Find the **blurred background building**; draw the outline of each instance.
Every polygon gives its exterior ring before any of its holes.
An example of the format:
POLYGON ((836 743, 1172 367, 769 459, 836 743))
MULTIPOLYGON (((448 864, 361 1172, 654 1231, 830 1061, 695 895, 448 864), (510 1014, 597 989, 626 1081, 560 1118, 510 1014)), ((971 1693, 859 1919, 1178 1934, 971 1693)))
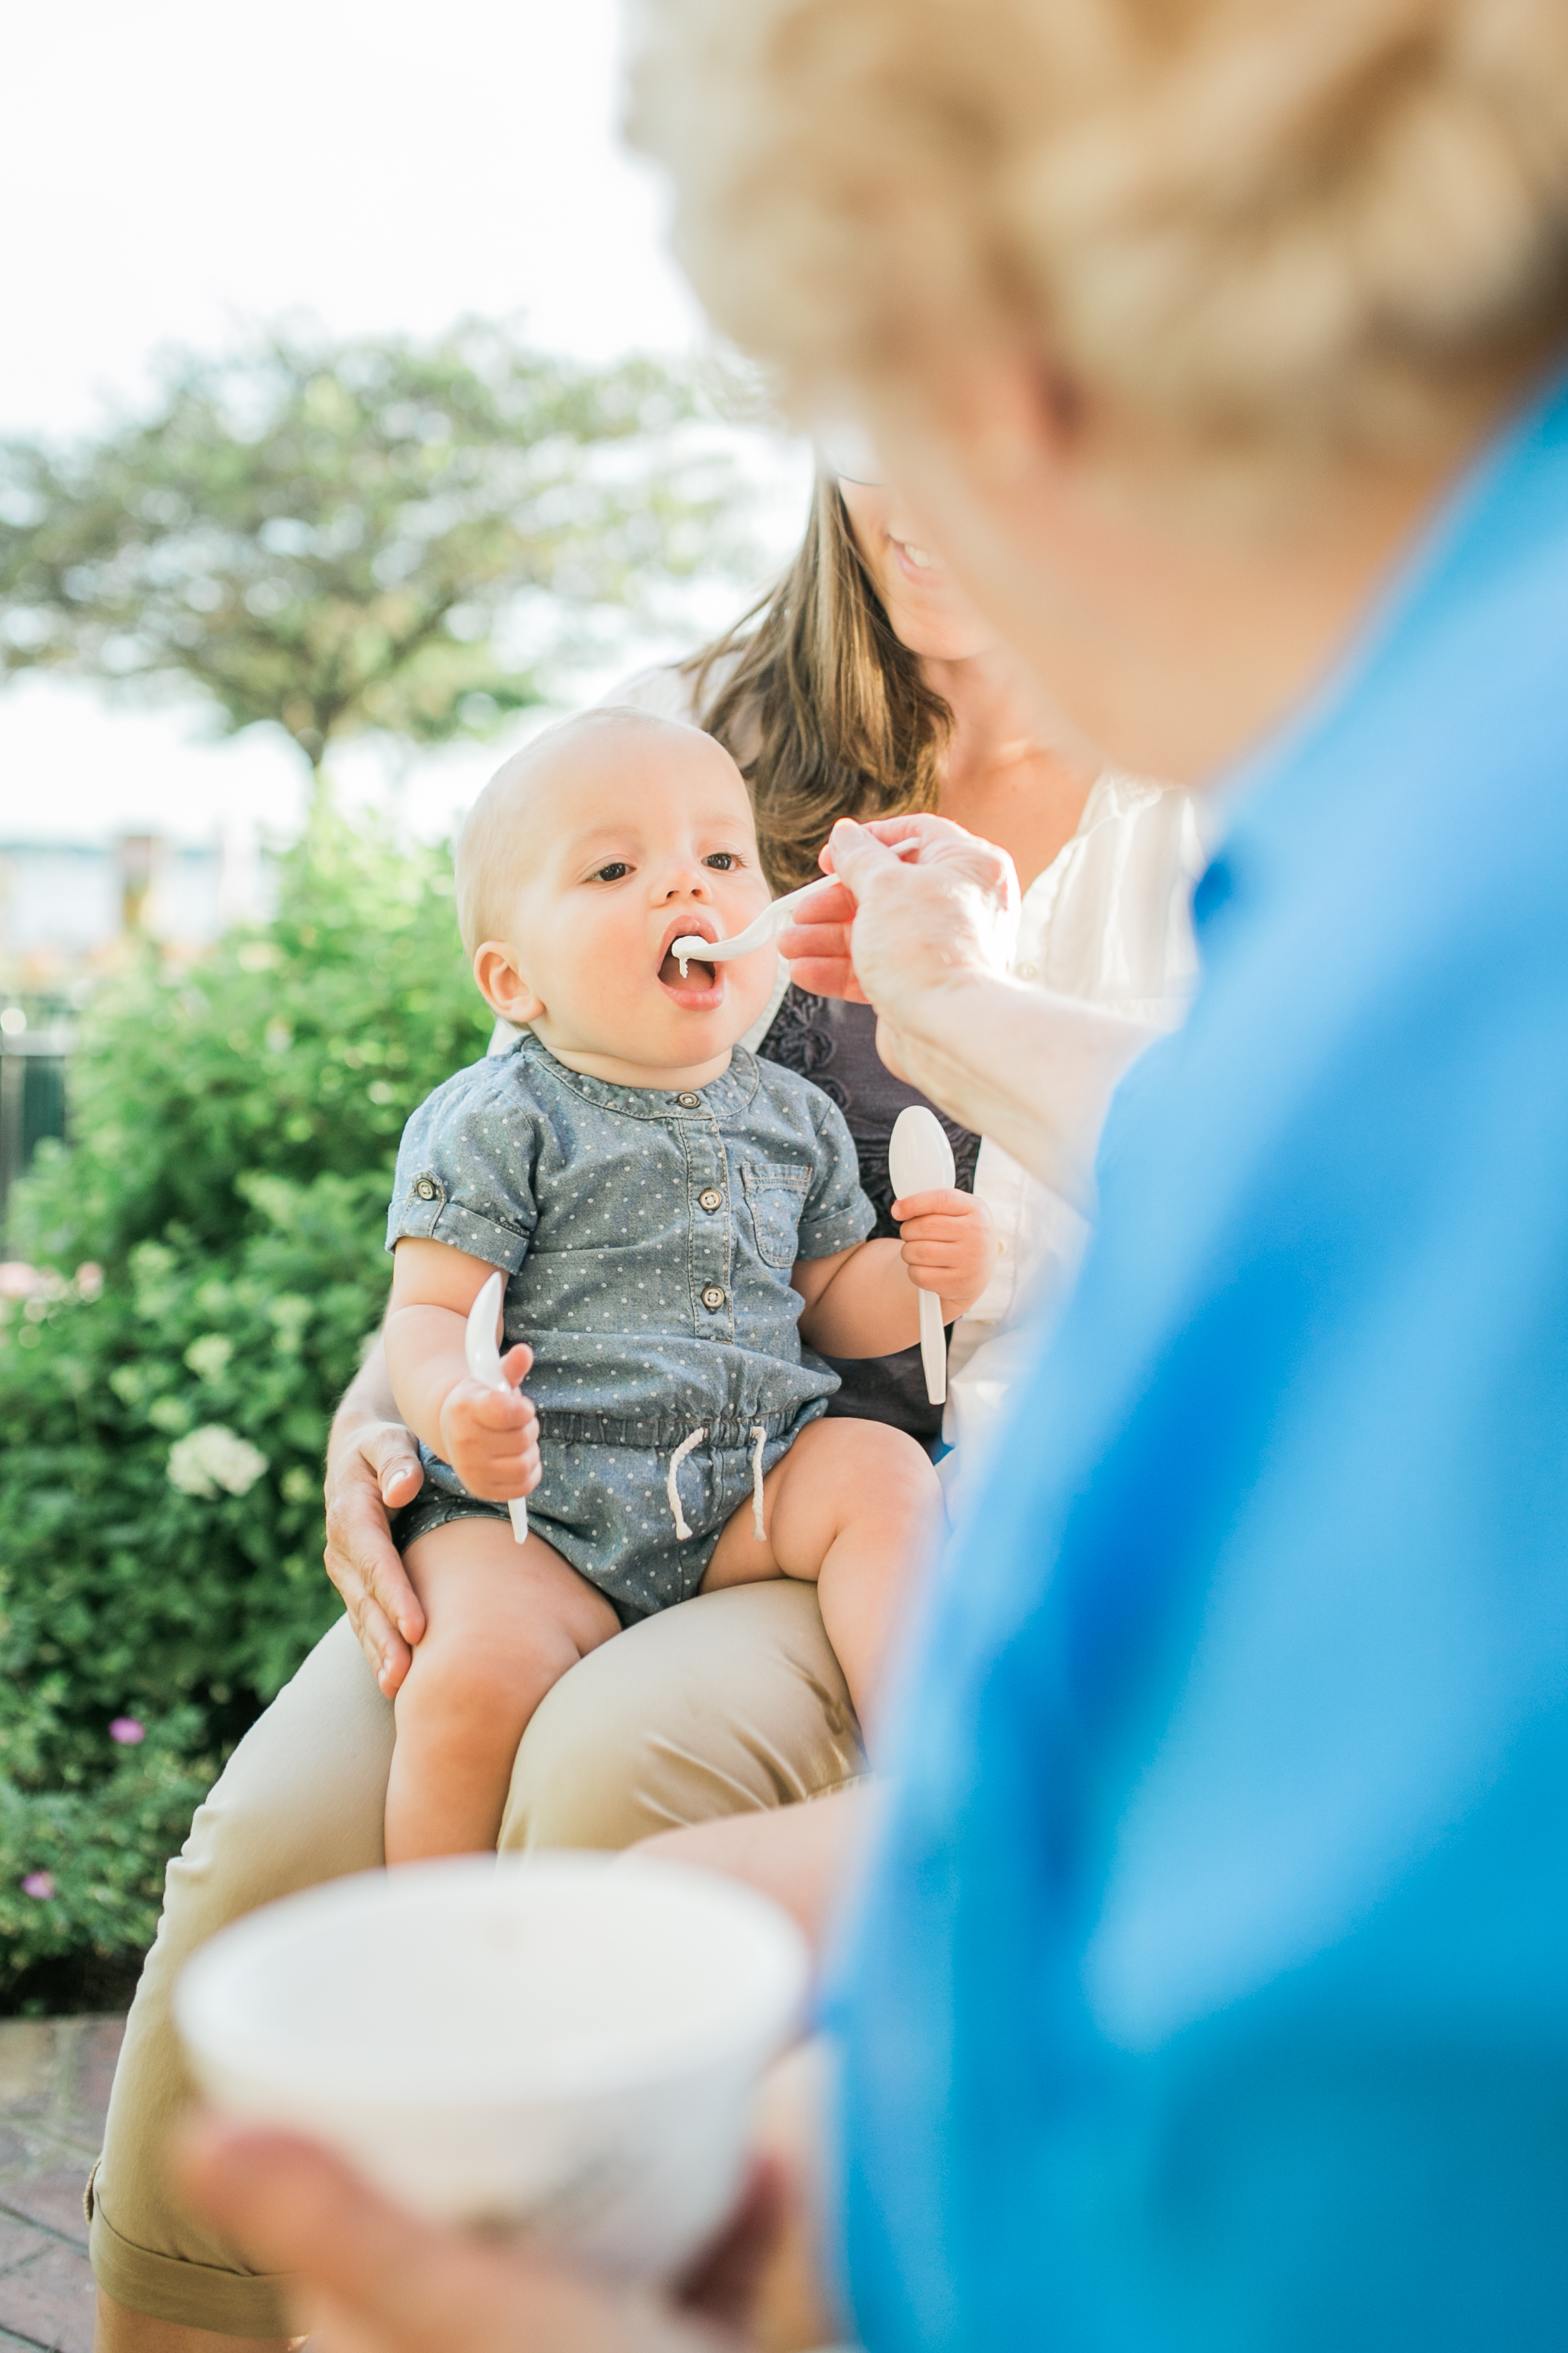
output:
POLYGON ((270 867, 250 828, 234 828, 208 845, 181 843, 154 833, 127 833, 99 842, 26 837, 0 841, 0 987, 61 992, 87 975, 110 967, 116 944, 129 936, 150 936, 176 954, 206 945, 233 922, 262 917, 268 912, 270 867))
POLYGON ((66 1067, 79 1010, 98 987, 111 986, 117 965, 149 943, 166 959, 189 961, 236 922, 264 921, 271 910, 277 859, 262 849, 252 825, 231 822, 211 844, 182 843, 155 833, 128 833, 100 842, 26 837, 0 841, 0 1251, 3 1247, 8 1196, 42 1139, 66 1134, 66 1067))

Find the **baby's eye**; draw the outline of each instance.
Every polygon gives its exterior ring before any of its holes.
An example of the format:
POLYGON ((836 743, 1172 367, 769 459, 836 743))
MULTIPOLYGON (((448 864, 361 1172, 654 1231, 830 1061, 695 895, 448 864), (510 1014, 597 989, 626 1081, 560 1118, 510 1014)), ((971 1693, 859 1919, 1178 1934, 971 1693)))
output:
POLYGON ((731 852, 717 852, 710 855, 703 861, 707 866, 722 871, 738 871, 742 862, 739 854, 731 852))
POLYGON ((628 861, 612 861, 595 871, 589 879, 607 882, 618 881, 632 871, 628 861))

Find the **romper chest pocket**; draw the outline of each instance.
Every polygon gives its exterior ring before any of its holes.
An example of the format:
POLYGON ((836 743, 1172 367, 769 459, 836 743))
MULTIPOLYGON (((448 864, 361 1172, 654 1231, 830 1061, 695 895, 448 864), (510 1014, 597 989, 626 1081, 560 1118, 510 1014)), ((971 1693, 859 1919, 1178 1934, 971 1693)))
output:
POLYGON ((742 1184, 752 1221, 758 1251, 764 1262, 776 1269, 790 1269, 798 1254, 798 1229, 811 1180, 811 1169, 791 1165, 764 1164, 747 1160, 742 1163, 742 1184))

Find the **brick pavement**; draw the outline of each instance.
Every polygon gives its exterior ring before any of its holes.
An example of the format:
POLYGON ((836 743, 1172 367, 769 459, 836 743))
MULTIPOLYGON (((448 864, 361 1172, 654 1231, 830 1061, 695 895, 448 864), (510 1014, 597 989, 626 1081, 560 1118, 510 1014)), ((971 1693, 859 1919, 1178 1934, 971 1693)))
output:
POLYGON ((84 2181, 99 2147, 124 2019, 89 2017, 67 2020, 0 2021, 0 2348, 25 2348, 34 2353, 91 2353, 93 2298, 81 2199, 84 2181))

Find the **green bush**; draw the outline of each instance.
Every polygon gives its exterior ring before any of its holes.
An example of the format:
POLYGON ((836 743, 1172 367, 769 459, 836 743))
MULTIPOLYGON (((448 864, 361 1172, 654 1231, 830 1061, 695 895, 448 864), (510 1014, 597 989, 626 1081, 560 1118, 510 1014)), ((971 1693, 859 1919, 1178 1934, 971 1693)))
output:
POLYGON ((32 1297, 0 1302, 0 2001, 25 1999, 41 1967, 73 1956, 125 1957, 147 1944, 155 1923, 163 1864, 225 1754, 336 1613, 321 1568, 321 1462, 329 1418, 385 1298, 383 1220, 402 1122, 435 1083, 484 1050, 487 1022, 457 944, 448 860, 327 818, 286 865, 277 921, 234 935, 194 969, 173 976, 152 961, 102 994, 73 1063, 70 1145, 48 1149, 16 1197, 9 1250, 42 1272, 32 1297))

